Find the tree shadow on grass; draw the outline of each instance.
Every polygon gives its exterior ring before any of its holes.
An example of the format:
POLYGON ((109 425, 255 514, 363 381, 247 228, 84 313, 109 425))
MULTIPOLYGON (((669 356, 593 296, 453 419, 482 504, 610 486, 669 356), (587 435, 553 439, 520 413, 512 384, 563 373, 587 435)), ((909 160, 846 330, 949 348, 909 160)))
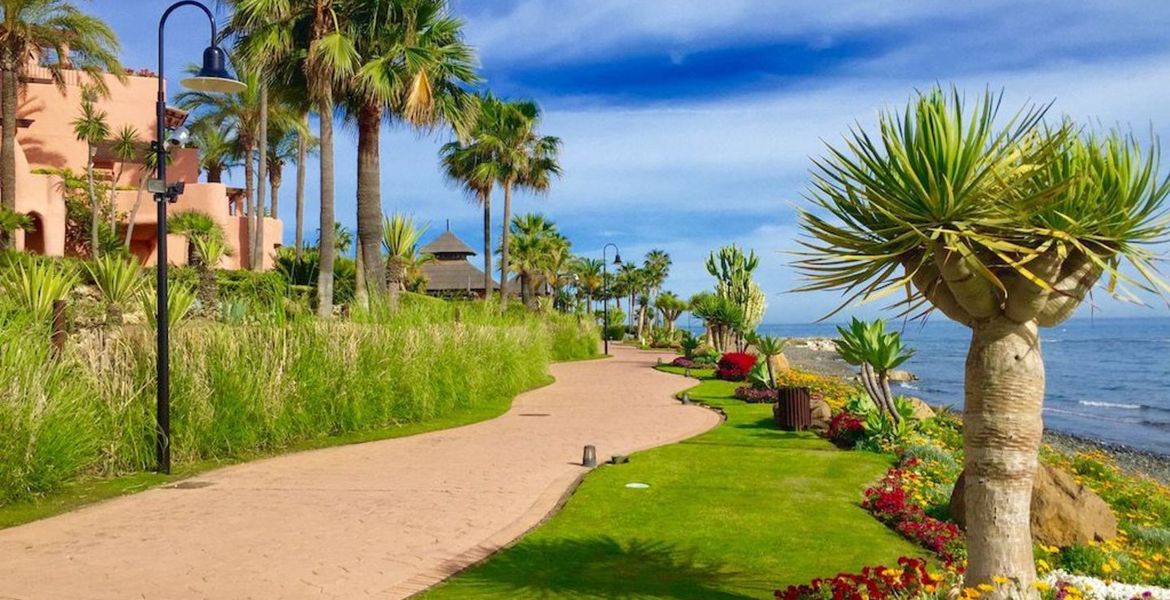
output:
POLYGON ((766 584, 753 585, 742 575, 724 565, 700 558, 695 551, 663 542, 639 540, 619 541, 609 537, 524 541, 454 579, 457 585, 475 590, 474 598, 585 598, 589 597, 633 599, 724 600, 744 600, 755 597, 728 590, 728 586, 758 588, 767 593, 771 590, 766 584))

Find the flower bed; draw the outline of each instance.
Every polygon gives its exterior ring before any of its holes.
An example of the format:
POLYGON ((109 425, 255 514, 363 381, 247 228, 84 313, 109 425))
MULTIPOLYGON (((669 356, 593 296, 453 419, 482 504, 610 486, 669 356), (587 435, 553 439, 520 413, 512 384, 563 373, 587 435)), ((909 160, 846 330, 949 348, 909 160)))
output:
MULTIPOLYGON (((945 563, 950 564, 963 559, 967 553, 958 526, 927 515, 915 496, 907 490, 906 482, 913 480, 918 476, 912 471, 894 467, 876 485, 865 490, 862 506, 883 522, 892 527, 898 532, 939 556, 945 563)), ((910 470, 917 465, 917 459, 911 459, 907 466, 910 470)))
POLYGON ((884 566, 867 567, 857 574, 841 573, 831 578, 814 580, 804 585, 795 585, 775 592, 775 597, 784 600, 873 600, 944 597, 945 592, 955 587, 960 570, 949 570, 941 575, 930 572, 924 559, 903 557, 898 559, 898 568, 888 568, 884 566))
POLYGON ((738 386, 734 393, 735 397, 748 403, 773 403, 777 401, 777 390, 768 388, 756 388, 750 385, 738 386))
POLYGON ((684 368, 688 369, 692 369, 697 368, 697 364, 691 359, 681 356, 674 359, 671 363, 672 366, 684 368))

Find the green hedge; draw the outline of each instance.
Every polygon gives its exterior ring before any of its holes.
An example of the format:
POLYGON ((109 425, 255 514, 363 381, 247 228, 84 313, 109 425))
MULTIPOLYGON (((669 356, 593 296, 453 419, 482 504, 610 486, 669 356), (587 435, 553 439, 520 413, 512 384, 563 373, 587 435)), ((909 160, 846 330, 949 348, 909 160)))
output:
MULTIPOLYGON (((452 304, 408 297, 393 314, 360 322, 301 320, 282 325, 231 325, 194 321, 172 332, 172 396, 173 458, 179 464, 273 452, 308 439, 422 422, 482 404, 502 401, 542 382, 550 361, 584 358, 597 354, 596 330, 570 316, 499 312, 498 307, 483 303, 452 304)), ((145 328, 125 328, 112 335, 93 332, 72 337, 61 359, 50 358, 45 326, 9 321, 0 325, 0 505, 52 490, 79 477, 123 474, 149 469, 153 464, 155 387, 153 332, 145 328)))

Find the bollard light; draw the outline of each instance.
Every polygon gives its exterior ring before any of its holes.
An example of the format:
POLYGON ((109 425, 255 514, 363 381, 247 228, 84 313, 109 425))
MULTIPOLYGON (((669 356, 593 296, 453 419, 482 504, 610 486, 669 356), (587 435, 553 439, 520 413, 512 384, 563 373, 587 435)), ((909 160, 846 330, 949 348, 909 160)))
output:
POLYGON ((586 467, 593 467, 597 466, 597 458, 595 445, 585 445, 583 453, 582 465, 586 467))

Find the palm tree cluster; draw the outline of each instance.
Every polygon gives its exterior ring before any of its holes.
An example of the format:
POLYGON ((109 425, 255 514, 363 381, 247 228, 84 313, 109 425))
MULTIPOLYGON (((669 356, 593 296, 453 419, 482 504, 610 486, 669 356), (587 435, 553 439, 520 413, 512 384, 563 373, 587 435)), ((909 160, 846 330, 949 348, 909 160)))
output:
POLYGON ((603 265, 600 259, 578 257, 570 261, 570 268, 578 298, 592 313, 594 302, 608 298, 617 300, 620 310, 620 301, 627 300, 629 322, 628 327, 642 342, 655 325, 659 327, 669 339, 673 340, 675 335, 674 323, 690 305, 675 294, 663 290, 672 265, 672 259, 666 251, 652 248, 645 256, 641 265, 631 262, 622 263, 616 273, 610 272, 607 282, 603 276, 603 265))
POLYGON ((766 307, 764 294, 752 276, 760 261, 753 250, 745 254, 738 246, 733 244, 710 253, 706 263, 707 270, 716 280, 715 290, 697 293, 690 301, 692 314, 704 321, 707 331, 707 341, 717 350, 722 352, 732 348, 743 351, 747 348, 749 335, 762 321, 766 307))

